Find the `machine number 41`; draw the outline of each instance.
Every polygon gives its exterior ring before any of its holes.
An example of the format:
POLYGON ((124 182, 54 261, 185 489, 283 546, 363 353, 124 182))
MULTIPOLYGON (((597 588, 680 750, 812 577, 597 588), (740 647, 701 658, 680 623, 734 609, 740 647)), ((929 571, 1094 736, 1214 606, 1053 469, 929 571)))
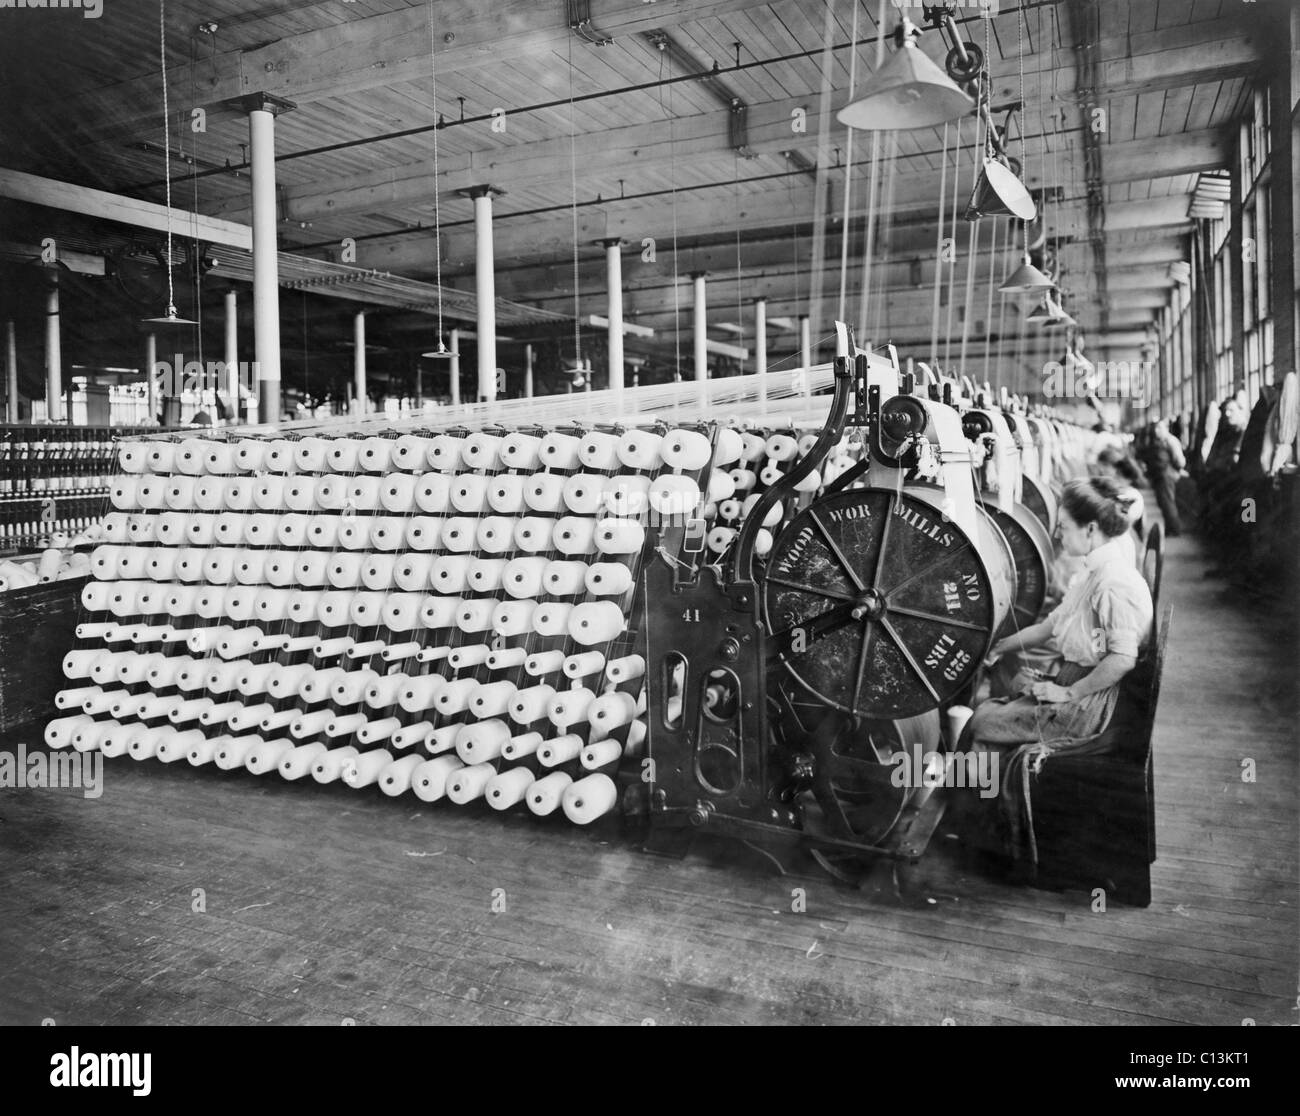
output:
POLYGON ((682 613, 682 618, 685 622, 692 623, 702 622, 699 608, 688 608, 682 613))

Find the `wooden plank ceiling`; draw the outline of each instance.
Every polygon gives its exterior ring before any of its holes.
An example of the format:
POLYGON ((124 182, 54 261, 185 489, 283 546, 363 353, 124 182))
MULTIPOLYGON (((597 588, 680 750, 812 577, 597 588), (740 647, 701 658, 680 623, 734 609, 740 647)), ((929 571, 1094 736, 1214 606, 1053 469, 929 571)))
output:
MULTIPOLYGON (((337 0, 259 5, 246 0, 167 0, 166 19, 174 205, 245 223, 250 217, 246 120, 222 102, 262 90, 297 104, 276 122, 281 249, 336 260, 343 237, 357 240, 357 264, 411 277, 474 289, 472 205, 457 191, 485 182, 506 191, 494 204, 498 295, 579 318, 606 310, 600 236, 623 236, 626 315, 657 330, 654 340, 629 339, 629 349, 670 365, 689 325, 689 272, 707 270, 711 321, 753 327, 749 299, 765 294, 773 318, 815 313, 814 336, 829 335, 844 286, 844 316, 920 358, 931 350, 935 269, 940 266, 940 358, 955 359, 962 336, 981 365, 990 336, 993 359, 1032 369, 1063 348, 1062 337, 1020 324, 1027 305, 989 290, 1014 263, 1020 232, 1004 219, 957 223, 972 183, 974 124, 964 121, 954 190, 955 127, 886 136, 873 165, 871 136, 830 124, 821 153, 826 205, 818 207, 820 109, 838 110, 875 69, 879 16, 896 23, 895 0, 594 0, 582 5, 526 0, 337 0), (879 184, 870 298, 863 309, 865 227, 873 172, 879 184), (736 151, 729 130, 734 99, 746 106, 746 148, 736 151), (958 247, 954 265, 935 263, 940 219, 958 247), (586 35, 569 28, 570 8, 589 8, 586 35), (208 111, 206 133, 188 127, 195 106, 208 111), (655 262, 642 261, 643 238, 656 239, 655 262), (792 130, 801 109, 807 131, 792 130)), ((1229 0, 1001 0, 986 21, 975 4, 956 9, 963 36, 988 49, 995 106, 1023 101, 1009 132, 1028 186, 1047 197, 1042 227, 1071 310, 1096 358, 1137 358, 1146 328, 1169 297, 1169 263, 1188 259, 1188 201, 1198 171, 1227 166, 1228 129, 1267 53, 1263 7, 1229 0), (1095 136, 1101 154, 1100 211, 1089 215, 1085 144, 1095 136)), ((165 198, 158 5, 150 0, 116 0, 93 22, 77 12, 0 11, 0 47, 7 111, 0 120, 0 162, 12 168, 159 202, 165 198)), ((392 313, 375 324, 382 344, 416 352, 434 339, 427 319, 392 313)), ((303 324, 342 336, 351 304, 303 310, 303 324)), ((110 321, 85 324, 86 335, 108 345, 121 331, 110 321)), ((947 46, 930 30, 922 47, 940 62, 947 46)), ((210 345, 220 337, 213 292, 210 345)), ((94 229, 74 230, 93 251, 94 229)))

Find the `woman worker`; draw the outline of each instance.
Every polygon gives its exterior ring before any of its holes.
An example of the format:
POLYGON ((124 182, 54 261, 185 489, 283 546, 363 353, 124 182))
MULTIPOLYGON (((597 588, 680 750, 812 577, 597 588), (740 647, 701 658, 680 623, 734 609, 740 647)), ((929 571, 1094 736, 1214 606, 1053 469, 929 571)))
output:
POLYGON ((1113 715, 1122 679, 1132 670, 1152 628, 1153 604, 1149 589, 1120 540, 1129 529, 1129 505, 1123 490, 1109 478, 1097 477, 1069 481, 1061 496, 1058 531, 1064 552, 1082 558, 1083 573, 1069 588, 1059 606, 1042 621, 997 642, 989 658, 1051 645, 1063 658, 1055 678, 1031 682, 1020 697, 991 699, 978 706, 962 734, 965 747, 1000 753, 1001 785, 999 800, 1013 859, 1034 862, 1032 833, 1026 823, 1030 771, 1036 772, 1049 755, 1090 753, 1113 715))

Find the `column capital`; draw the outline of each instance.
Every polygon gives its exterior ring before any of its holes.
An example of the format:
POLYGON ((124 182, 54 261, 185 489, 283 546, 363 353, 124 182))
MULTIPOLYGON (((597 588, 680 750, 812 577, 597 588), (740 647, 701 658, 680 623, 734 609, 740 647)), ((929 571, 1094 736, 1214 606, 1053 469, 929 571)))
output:
POLYGON ((692 279, 692 280, 705 278, 709 273, 705 270, 696 270, 688 273, 688 277, 692 279))
POLYGON ((473 199, 481 197, 500 197, 506 194, 505 189, 488 184, 482 184, 456 190, 457 195, 473 199))
POLYGON ((595 246, 608 247, 621 247, 629 243, 625 238, 618 236, 610 236, 593 239, 590 243, 595 246))
POLYGON ((221 103, 224 107, 247 114, 256 111, 267 111, 276 116, 295 110, 297 103, 261 91, 232 98, 221 103))

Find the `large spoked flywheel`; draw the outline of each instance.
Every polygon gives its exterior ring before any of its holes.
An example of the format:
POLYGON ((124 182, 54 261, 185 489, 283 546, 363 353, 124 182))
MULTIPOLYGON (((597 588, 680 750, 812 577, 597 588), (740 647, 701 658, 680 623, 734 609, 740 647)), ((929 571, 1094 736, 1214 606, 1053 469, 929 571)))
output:
POLYGON ((1003 615, 978 545, 924 493, 865 488, 846 491, 813 503, 793 519, 778 538, 768 558, 764 587, 765 618, 779 657, 793 679, 817 701, 856 717, 882 721, 914 716, 939 707, 961 692, 979 665, 1003 615))

